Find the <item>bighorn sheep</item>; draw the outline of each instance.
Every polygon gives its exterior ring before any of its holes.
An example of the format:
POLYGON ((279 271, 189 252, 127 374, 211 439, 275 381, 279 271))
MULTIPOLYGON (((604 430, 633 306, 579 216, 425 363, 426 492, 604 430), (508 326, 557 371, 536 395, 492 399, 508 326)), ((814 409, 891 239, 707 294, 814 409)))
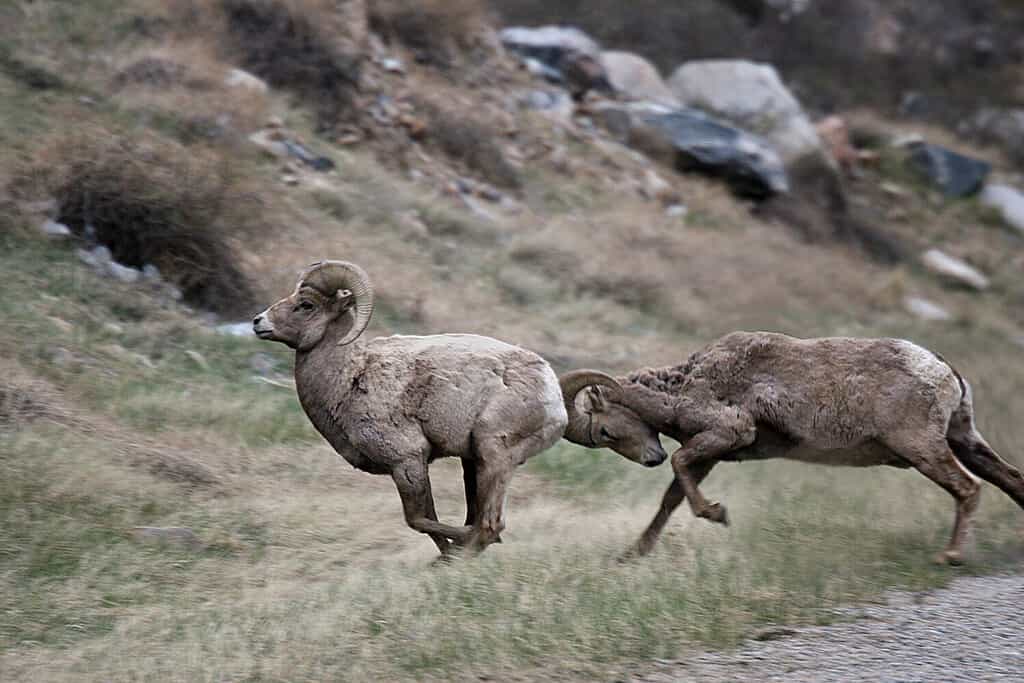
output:
POLYGON ((566 439, 589 447, 609 447, 630 459, 653 466, 667 458, 657 434, 666 434, 683 444, 671 457, 675 478, 664 495, 659 511, 631 552, 642 555, 650 551, 673 510, 687 497, 694 515, 727 525, 726 507, 705 499, 697 487, 717 462, 785 458, 828 465, 913 467, 954 496, 956 515, 951 541, 937 560, 954 564, 961 561, 963 543, 981 491, 975 475, 993 483, 1024 508, 1024 476, 994 452, 975 427, 970 385, 941 357, 908 341, 893 339, 823 338, 806 340, 767 332, 735 332, 713 342, 677 367, 639 370, 617 380, 597 371, 581 370, 565 374, 560 381, 569 417, 566 439))
POLYGON ((393 336, 354 344, 367 325, 374 307, 370 280, 359 266, 337 260, 314 263, 302 272, 293 293, 257 315, 253 322, 254 333, 262 339, 284 343, 296 351, 294 371, 299 402, 315 427, 343 458, 361 471, 390 475, 398 488, 408 526, 429 536, 446 557, 454 545, 475 553, 501 538, 506 490, 516 466, 559 441, 568 422, 556 376, 546 361, 532 352, 489 338, 471 335, 393 336), (427 465, 438 457, 458 456, 462 461, 467 509, 465 526, 453 526, 437 521, 427 465))

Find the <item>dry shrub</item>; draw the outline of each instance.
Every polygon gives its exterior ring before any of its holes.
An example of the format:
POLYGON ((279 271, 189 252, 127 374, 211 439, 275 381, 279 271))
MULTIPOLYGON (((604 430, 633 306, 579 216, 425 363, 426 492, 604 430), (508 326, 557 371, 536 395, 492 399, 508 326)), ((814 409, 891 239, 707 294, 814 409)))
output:
POLYGON ((96 126, 80 128, 76 133, 55 138, 45 146, 26 173, 43 190, 59 202, 59 219, 76 233, 110 247, 114 260, 137 268, 150 263, 182 290, 186 300, 196 306, 227 314, 249 310, 254 300, 254 289, 239 269, 231 241, 235 235, 254 234, 261 226, 255 217, 264 208, 254 204, 253 194, 244 192, 231 168, 229 159, 211 150, 185 147, 150 133, 113 131, 96 126))
POLYGON ((344 52, 335 39, 336 7, 326 0, 179 0, 176 22, 182 31, 219 32, 218 40, 227 55, 237 59, 242 67, 261 77, 273 86, 293 92, 315 110, 321 129, 329 129, 341 121, 351 119, 357 114, 356 101, 360 78, 361 56, 344 52))
POLYGON ((127 58, 114 77, 112 84, 120 103, 145 116, 149 124, 166 132, 185 144, 206 143, 240 143, 245 135, 261 126, 266 118, 268 99, 265 93, 246 87, 227 85, 228 68, 212 54, 208 46, 194 40, 189 42, 179 42, 127 58))
POLYGON ((67 85, 63 78, 43 67, 25 60, 13 52, 9 45, 0 44, 0 72, 34 90, 52 90, 63 89, 67 85))
POLYGON ((388 40, 400 43, 416 52, 418 59, 443 67, 451 67, 459 54, 474 47, 487 21, 485 3, 481 0, 369 0, 369 19, 371 29, 388 40))
POLYGON ((185 80, 188 71, 185 66, 169 59, 153 56, 145 56, 131 63, 117 73, 113 80, 114 86, 119 89, 132 85, 142 85, 155 88, 165 88, 179 84, 185 80))
POLYGON ((521 179, 515 168, 509 163, 498 141, 502 134, 498 130, 482 121, 452 108, 447 108, 432 102, 419 102, 418 106, 428 121, 428 140, 448 157, 464 165, 469 171, 498 186, 509 189, 518 189, 521 185, 521 179))

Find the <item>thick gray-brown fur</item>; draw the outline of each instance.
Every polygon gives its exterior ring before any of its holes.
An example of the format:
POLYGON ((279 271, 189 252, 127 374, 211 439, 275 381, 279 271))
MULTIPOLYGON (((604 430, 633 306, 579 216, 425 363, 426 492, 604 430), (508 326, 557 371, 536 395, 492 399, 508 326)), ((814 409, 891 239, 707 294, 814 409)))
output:
POLYGON ((296 350, 295 377, 300 404, 315 427, 343 458, 361 471, 392 476, 400 495, 408 525, 429 535, 445 557, 456 545, 474 553, 502 539, 505 493, 516 467, 561 439, 567 419, 556 375, 545 361, 530 351, 486 337, 472 335, 396 336, 354 342, 372 312, 372 295, 366 274, 351 264, 328 262, 315 265, 302 274, 294 292, 255 317, 254 330, 261 338, 284 343, 296 350), (462 527, 438 522, 428 475, 428 464, 440 457, 459 457, 463 464, 468 517, 462 527))
POLYGON ((652 452, 651 434, 666 434, 683 444, 671 457, 675 477, 657 515, 632 551, 644 555, 651 550, 670 514, 686 497, 695 515, 725 524, 729 523, 724 505, 705 500, 697 485, 719 461, 785 458, 826 465, 913 467, 953 495, 958 505, 951 542, 938 559, 955 564, 962 559, 962 546, 981 491, 975 475, 996 485, 1024 508, 1024 476, 991 448, 975 426, 971 387, 942 357, 908 341, 896 339, 833 338, 801 339, 769 332, 737 332, 722 337, 675 367, 641 369, 615 380, 594 371, 575 371, 561 379, 570 420, 566 438, 592 447, 608 447, 644 464, 655 464, 637 454, 652 452))

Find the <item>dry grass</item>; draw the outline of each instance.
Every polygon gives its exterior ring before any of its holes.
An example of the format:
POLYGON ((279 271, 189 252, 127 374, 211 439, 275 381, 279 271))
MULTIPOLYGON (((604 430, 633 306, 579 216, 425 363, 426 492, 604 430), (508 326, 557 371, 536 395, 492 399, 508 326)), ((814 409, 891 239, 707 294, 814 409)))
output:
POLYGON ((194 39, 187 41, 176 41, 157 48, 145 47, 123 57, 111 81, 117 103, 132 117, 147 120, 152 127, 161 129, 185 144, 199 143, 239 147, 250 133, 264 124, 270 106, 269 95, 255 89, 227 84, 229 67, 212 53, 209 46, 194 39))
POLYGON ((502 133, 496 126, 465 112, 462 108, 446 107, 433 101, 421 101, 418 108, 427 120, 427 140, 449 158, 462 165, 470 172, 497 186, 508 189, 514 189, 522 186, 519 174, 506 158, 501 146, 502 133))
MULTIPOLYGON (((707 481, 706 492, 730 505, 735 525, 727 530, 696 521, 681 508, 651 559, 623 565, 614 560, 653 515, 669 474, 562 443, 530 462, 513 481, 505 542, 474 561, 432 568, 433 544, 406 528, 392 483, 348 468, 314 433, 290 389, 253 379, 258 371, 286 378, 292 356, 276 345, 215 335, 189 310, 164 305, 139 289, 97 278, 65 248, 21 235, 13 223, 0 238, 0 267, 6 285, 0 303, 1 407, 14 418, 0 428, 0 667, 5 680, 443 680, 620 679, 660 658, 731 645, 765 624, 828 622, 832 605, 874 599, 889 586, 924 588, 942 584, 954 573, 929 563, 949 532, 954 508, 948 496, 914 472, 814 468, 792 463, 722 465, 707 481), (126 531, 141 526, 190 526, 204 548, 137 545, 126 531)), ((372 150, 344 150, 322 142, 343 171, 282 190, 274 163, 235 166, 266 195, 286 193, 286 228, 241 244, 234 261, 276 297, 290 290, 297 270, 318 257, 347 258, 367 267, 380 297, 370 334, 458 331, 485 333, 537 349, 561 369, 589 365, 613 370, 680 362, 689 352, 731 328, 763 328, 795 333, 902 336, 923 343, 956 363, 975 387, 980 425, 998 450, 1018 463, 1024 405, 1019 390, 1020 289, 1009 232, 977 224, 972 204, 936 205, 914 194, 902 233, 988 258, 995 285, 989 293, 948 292, 914 268, 885 269, 846 249, 800 244, 783 227, 762 222, 717 185, 694 178, 676 180, 690 214, 674 219, 630 190, 636 166, 572 142, 577 176, 555 173, 542 160, 521 170, 521 212, 486 220, 374 163, 372 150), (910 321, 897 307, 904 292, 935 298, 958 314, 954 325, 910 321)), ((158 136, 153 156, 144 150, 152 132, 129 131, 131 154, 120 164, 99 164, 122 150, 106 132, 86 141, 102 153, 55 155, 42 167, 63 177, 87 155, 124 198, 149 198, 154 190, 130 173, 157 179, 161 195, 195 163, 206 187, 221 188, 216 149, 180 147, 158 136)), ((41 132, 82 114, 0 74, 0 160, 55 148, 41 132)), ((968 572, 1019 567, 1022 514, 1006 497, 986 486, 968 572)), ((461 477, 456 463, 440 460, 432 469, 440 516, 448 521, 462 517, 461 477)), ((261 206, 237 204, 243 222, 265 214, 261 206)), ((312 135, 302 111, 288 111, 301 136, 312 135)), ((72 5, 41 2, 46 21, 72 5)), ((220 226, 222 214, 193 225, 220 226)))
POLYGON ((361 55, 347 53, 334 38, 334 31, 346 29, 339 25, 336 5, 328 0, 299 1, 295 0, 174 0, 169 13, 179 39, 192 42, 199 35, 204 44, 217 47, 223 59, 236 63, 265 80, 272 86, 296 95, 304 105, 316 112, 318 128, 326 130, 357 117, 356 100, 360 85, 361 55))
POLYGON ((483 0, 367 0, 370 28, 389 41, 395 41, 414 51, 418 59, 446 68, 458 63, 460 55, 477 45, 483 32, 487 27, 486 4, 483 0))

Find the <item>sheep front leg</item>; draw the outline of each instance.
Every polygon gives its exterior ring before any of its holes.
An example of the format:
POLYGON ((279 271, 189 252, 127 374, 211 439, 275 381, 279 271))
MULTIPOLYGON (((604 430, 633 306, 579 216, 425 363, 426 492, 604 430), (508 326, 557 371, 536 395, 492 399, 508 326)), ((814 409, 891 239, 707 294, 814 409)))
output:
MULTIPOLYGON (((637 556, 645 556, 651 552, 669 518, 679 504, 686 498, 678 478, 673 479, 663 497, 659 510, 640 538, 625 554, 622 559, 630 559, 637 556)), ((689 473, 693 481, 697 486, 708 475, 716 463, 712 461, 702 463, 691 467, 689 473)))
POLYGON ((417 460, 398 467, 391 473, 402 502, 406 522, 412 529, 429 535, 444 555, 449 552, 449 539, 457 544, 464 544, 469 537, 473 527, 466 526, 457 527, 437 522, 426 463, 417 460))
POLYGON ((696 435, 674 453, 671 459, 673 469, 683 494, 689 501, 693 515, 728 526, 727 510, 720 502, 708 502, 698 488, 698 482, 704 477, 701 473, 704 468, 710 469, 722 455, 753 443, 756 434, 752 421, 749 427, 737 425, 703 432, 696 435))

